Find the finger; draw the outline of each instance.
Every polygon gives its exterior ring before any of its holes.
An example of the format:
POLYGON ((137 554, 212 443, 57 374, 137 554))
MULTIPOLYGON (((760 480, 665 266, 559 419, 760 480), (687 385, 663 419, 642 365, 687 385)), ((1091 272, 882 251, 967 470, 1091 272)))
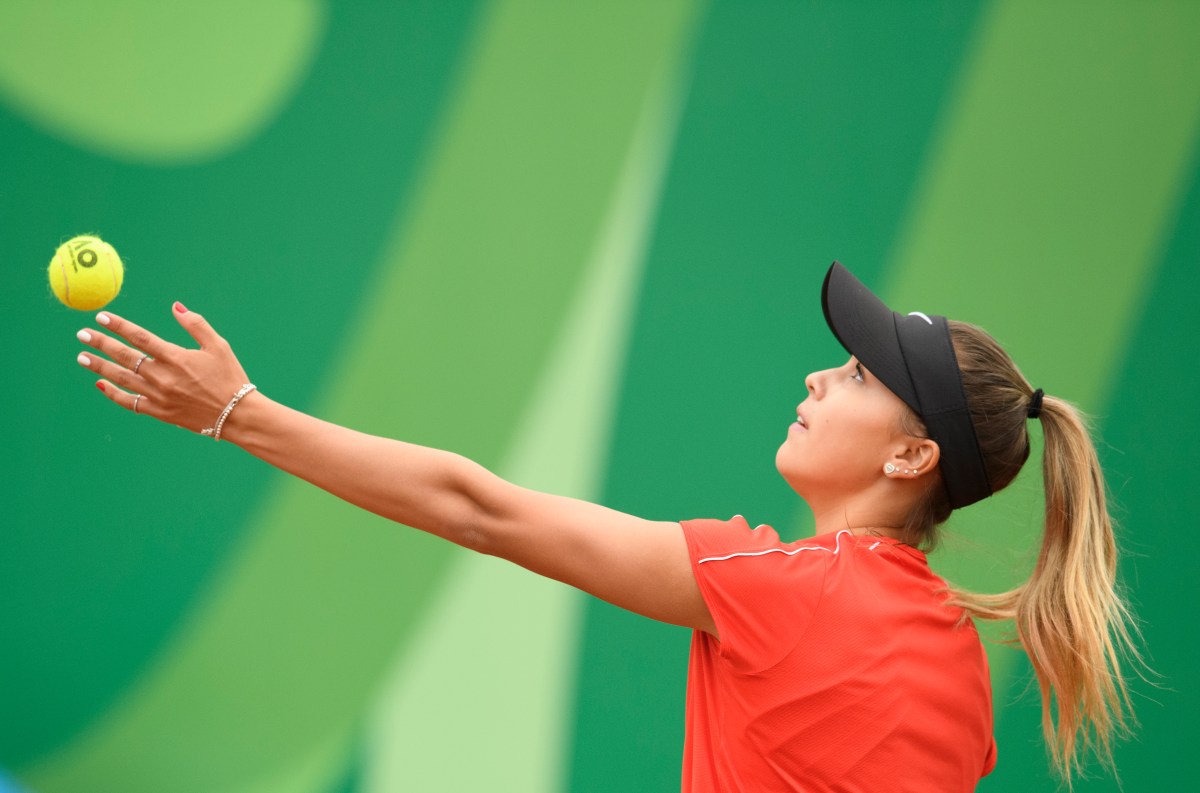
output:
POLYGON ((200 345, 201 349, 208 349, 224 343, 223 339, 200 314, 187 310, 181 302, 176 301, 173 306, 173 312, 177 320, 189 335, 200 345))
POLYGON ((125 340, 133 348, 139 349, 155 358, 166 359, 183 350, 178 346, 164 340, 149 331, 130 321, 110 312, 105 311, 98 314, 96 318, 98 323, 125 340))
POLYGON ((79 340, 100 351, 110 359, 135 374, 146 376, 152 356, 138 349, 134 349, 119 341, 96 331, 84 328, 76 334, 79 340))
POLYGON ((152 388, 150 384, 139 374, 134 374, 131 370, 97 355, 86 352, 77 355, 77 363, 107 380, 126 390, 136 393, 144 393, 152 388))
POLYGON ((155 418, 159 418, 157 406, 147 395, 140 394, 121 389, 109 381, 101 380, 96 383, 99 390, 114 403, 131 412, 140 415, 147 415, 155 418))

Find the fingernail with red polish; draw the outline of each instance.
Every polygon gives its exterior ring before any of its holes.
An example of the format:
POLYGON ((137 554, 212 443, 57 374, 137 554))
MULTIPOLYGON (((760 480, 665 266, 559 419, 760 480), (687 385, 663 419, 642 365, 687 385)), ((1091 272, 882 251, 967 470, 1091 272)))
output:
POLYGON ((95 385, 101 392, 105 391, 103 382, 101 381, 97 381, 95 385))
POLYGON ((184 305, 180 302, 176 301, 173 307, 175 311, 182 314, 188 311, 184 305))

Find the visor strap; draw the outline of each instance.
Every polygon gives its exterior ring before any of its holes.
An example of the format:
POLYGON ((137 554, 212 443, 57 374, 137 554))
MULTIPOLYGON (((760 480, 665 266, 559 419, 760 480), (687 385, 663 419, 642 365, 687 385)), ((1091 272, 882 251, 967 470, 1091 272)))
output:
POLYGON ((951 507, 958 508, 974 503, 991 495, 992 491, 963 385, 946 318, 942 316, 934 316, 929 319, 893 314, 902 357, 920 405, 914 408, 925 424, 931 439, 938 443, 941 454, 939 465, 951 507))

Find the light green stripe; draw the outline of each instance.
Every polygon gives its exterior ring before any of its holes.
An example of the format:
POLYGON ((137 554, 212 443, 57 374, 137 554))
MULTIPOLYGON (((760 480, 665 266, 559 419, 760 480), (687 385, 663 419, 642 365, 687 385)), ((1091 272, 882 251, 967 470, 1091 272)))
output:
MULTIPOLYGON (((925 171, 914 209, 896 249, 887 298, 895 310, 946 314, 984 326, 1000 340, 1034 384, 1094 411, 1103 410, 1116 386, 1111 379, 1122 361, 1162 244, 1180 202, 1191 148, 1200 127, 1200 4, 1049 3, 997 2, 983 21, 978 40, 925 171)), ((952 582, 980 591, 1003 591, 1024 578, 1035 556, 1041 525, 1040 465, 1034 464, 1003 494, 953 517, 949 542, 933 562, 952 582)), ((993 679, 999 692, 1013 669, 1014 652, 992 647, 993 679)))
POLYGON ((314 745, 307 747, 304 753, 292 759, 290 763, 280 768, 272 769, 264 776, 240 781, 230 786, 220 788, 220 793, 327 793, 344 774, 355 749, 353 730, 339 730, 330 732, 314 745))
MULTIPOLYGON (((487 14, 413 206, 400 222, 359 327, 349 329, 342 368, 325 375, 331 390, 320 413, 368 431, 446 446, 494 466, 500 462, 575 293, 635 130, 648 86, 674 58, 691 9, 684 3, 630 5, 620 15, 594 4, 559 5, 504 2, 487 14)), ((348 507, 302 483, 282 479, 243 547, 143 681, 74 743, 22 773, 34 787, 49 791, 94 790, 99 780, 115 781, 125 791, 211 791, 283 778, 350 731, 432 596, 456 550, 348 507)), ((303 351, 286 349, 287 329, 280 327, 281 351, 304 367, 303 351)))
MULTIPOLYGON (((568 744, 581 601, 576 591, 494 559, 470 556, 462 560, 439 602, 433 605, 413 651, 399 661, 378 705, 365 780, 365 793, 411 790, 472 790, 503 789, 548 793, 560 789, 568 744), (462 762, 463 747, 469 747, 470 762, 462 762)), ((645 111, 597 247, 539 391, 528 406, 512 451, 499 472, 511 480, 532 488, 590 500, 599 497, 640 272, 676 127, 679 95, 664 74, 648 94, 645 111)), ((678 53, 682 37, 666 46, 678 53)))
POLYGON ((103 3, 45 3, 34 0, 8 0, 0 5, 0 97, 8 107, 60 139, 117 159, 162 164, 214 159, 242 146, 278 116, 308 73, 327 26, 327 4, 316 0, 263 0, 249 4, 235 0, 218 0, 201 3, 158 3, 145 0, 109 0, 103 3))

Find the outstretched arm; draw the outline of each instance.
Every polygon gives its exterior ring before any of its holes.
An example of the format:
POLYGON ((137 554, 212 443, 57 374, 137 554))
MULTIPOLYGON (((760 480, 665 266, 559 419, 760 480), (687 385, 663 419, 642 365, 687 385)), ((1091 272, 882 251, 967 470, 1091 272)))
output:
MULTIPOLYGON (((542 575, 565 582, 623 608, 662 621, 714 633, 715 628, 694 579, 682 531, 677 523, 648 521, 593 504, 525 489, 499 478, 481 466, 457 454, 360 433, 295 411, 253 391, 230 413, 220 436, 267 462, 364 509, 479 552, 502 557, 542 575)), ((196 432, 212 426, 235 392, 249 379, 230 347, 201 316, 176 304, 175 316, 201 348, 181 348, 108 311, 97 318, 113 336, 87 329, 79 338, 108 357, 85 354, 79 362, 105 379, 98 384, 110 400, 132 411, 137 394, 137 411, 196 432)))

